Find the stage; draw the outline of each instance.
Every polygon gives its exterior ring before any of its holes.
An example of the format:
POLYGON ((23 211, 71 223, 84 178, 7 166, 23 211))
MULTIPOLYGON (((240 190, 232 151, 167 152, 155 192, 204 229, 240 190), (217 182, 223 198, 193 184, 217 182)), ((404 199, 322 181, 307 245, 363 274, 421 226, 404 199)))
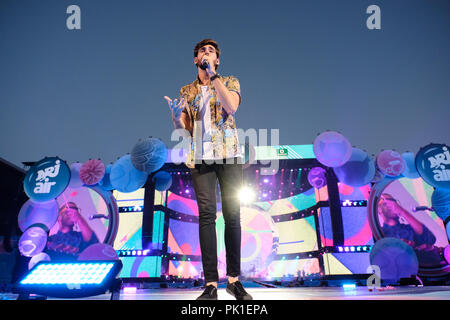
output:
MULTIPOLYGON (((255 301, 288 300, 450 300, 450 286, 424 286, 420 287, 412 286, 401 286, 370 291, 367 287, 363 286, 347 289, 340 287, 275 287, 271 288, 249 283, 244 283, 248 291, 253 297, 255 301)), ((204 291, 200 287, 188 288, 151 288, 130 290, 129 287, 124 286, 120 292, 120 300, 181 300, 192 301, 204 291)), ((219 285, 218 296, 219 300, 236 300, 226 292, 224 283, 219 285)), ((110 300, 112 294, 105 294, 81 299, 69 299, 72 300, 110 300)), ((18 297, 16 294, 4 293, 0 295, 0 300, 14 300, 18 297)), ((48 300, 66 300, 64 299, 59 299, 48 297, 48 300)))

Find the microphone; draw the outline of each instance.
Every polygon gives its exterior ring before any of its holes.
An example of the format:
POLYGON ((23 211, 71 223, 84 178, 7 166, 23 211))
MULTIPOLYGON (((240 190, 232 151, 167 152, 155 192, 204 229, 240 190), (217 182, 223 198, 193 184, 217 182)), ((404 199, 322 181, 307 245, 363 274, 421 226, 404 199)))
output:
POLYGON ((200 67, 202 70, 206 70, 209 66, 209 64, 208 60, 204 59, 203 59, 201 63, 200 67))
POLYGON ((100 218, 109 219, 109 217, 102 214, 96 214, 89 216, 89 220, 100 219, 100 218))
POLYGON ((422 211, 428 210, 430 211, 434 211, 434 209, 426 206, 420 206, 414 207, 413 205, 412 210, 413 212, 422 211))

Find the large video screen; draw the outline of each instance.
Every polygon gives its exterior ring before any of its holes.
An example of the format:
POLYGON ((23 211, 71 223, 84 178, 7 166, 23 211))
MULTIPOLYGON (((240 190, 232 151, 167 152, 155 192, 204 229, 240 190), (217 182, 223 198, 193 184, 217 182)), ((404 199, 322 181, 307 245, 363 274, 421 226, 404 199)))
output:
POLYGON ((420 269, 433 269, 446 268, 448 264, 444 257, 443 251, 449 242, 443 220, 433 211, 431 199, 434 189, 420 178, 415 179, 401 178, 393 181, 386 185, 380 192, 376 206, 376 211, 372 213, 378 222, 374 226, 380 229, 382 237, 394 237, 402 240, 413 248, 417 256, 420 269))
MULTIPOLYGON (((298 212, 313 207, 316 203, 317 190, 306 184, 304 192, 281 198, 264 200, 263 194, 260 200, 247 205, 241 204, 241 226, 242 230, 241 263, 242 274, 253 278, 282 277, 286 275, 296 276, 300 271, 305 274, 318 273, 320 269, 318 259, 295 259, 295 254, 318 251, 317 228, 314 215, 296 216, 298 212), (284 255, 294 255, 294 259, 284 258, 284 255)), ((198 229, 198 209, 194 194, 187 186, 175 188, 171 188, 167 193, 167 207, 179 213, 179 216, 169 219, 168 245, 168 253, 191 256, 191 261, 170 260, 169 267, 169 275, 190 278, 201 277, 202 270, 201 257, 198 229)), ((226 277, 226 255, 224 240, 225 224, 222 213, 221 201, 218 201, 216 223, 219 277, 226 277)), ((293 176, 294 183, 301 173, 297 171, 293 176)), ((186 179, 183 184, 188 185, 190 181, 186 179)), ((221 200, 217 190, 217 200, 221 200)), ((299 184, 295 183, 298 191, 299 184)))
POLYGON ((128 193, 124 193, 114 190, 113 194, 117 202, 119 213, 119 224, 117 233, 113 247, 117 250, 142 250, 142 227, 144 204, 145 189, 141 188, 134 192, 128 193))

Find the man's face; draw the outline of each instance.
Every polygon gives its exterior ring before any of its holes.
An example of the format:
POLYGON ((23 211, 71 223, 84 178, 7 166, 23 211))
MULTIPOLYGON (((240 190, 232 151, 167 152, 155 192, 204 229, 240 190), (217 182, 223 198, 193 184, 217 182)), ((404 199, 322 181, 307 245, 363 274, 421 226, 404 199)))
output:
POLYGON ((382 196, 379 202, 379 207, 381 211, 381 213, 386 217, 384 218, 394 219, 398 217, 396 206, 396 201, 393 197, 382 196))
POLYGON ((70 207, 65 209, 60 213, 61 215, 61 222, 62 226, 68 227, 72 227, 74 224, 74 215, 79 211, 75 208, 72 208, 70 207))
POLYGON ((215 66, 219 64, 219 58, 217 57, 217 53, 215 48, 211 45, 205 45, 198 50, 197 57, 194 58, 194 62, 197 66, 204 60, 202 59, 207 59, 209 63, 211 66, 215 66))

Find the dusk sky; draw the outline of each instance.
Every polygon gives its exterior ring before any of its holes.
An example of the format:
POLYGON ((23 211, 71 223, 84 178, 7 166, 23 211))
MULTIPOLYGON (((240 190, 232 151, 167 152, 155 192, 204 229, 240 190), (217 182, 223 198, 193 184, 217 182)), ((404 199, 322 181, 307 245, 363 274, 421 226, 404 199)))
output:
POLYGON ((196 68, 193 62, 193 49, 196 43, 205 38, 215 38, 222 50, 220 74, 237 76, 241 85, 242 102, 236 114, 237 127, 244 129, 279 129, 280 144, 312 144, 318 134, 327 130, 338 130, 355 146, 375 155, 383 149, 415 152, 430 142, 450 144, 450 0, 425 0, 367 1, 363 0, 273 1, 231 0, 227 1, 135 0, 126 1, 0 0, 0 157, 22 167, 21 161, 37 161, 46 156, 58 156, 70 163, 98 157, 108 164, 130 151, 138 139, 150 136, 161 138, 170 149, 178 142, 169 141, 173 129, 168 106, 163 96, 177 97, 180 87, 196 79, 196 68), (66 11, 71 4, 81 8, 81 30, 69 30, 65 22, 70 15, 66 11), (371 15, 365 11, 371 5, 378 5, 381 11, 380 29, 369 30, 365 22, 371 15))

